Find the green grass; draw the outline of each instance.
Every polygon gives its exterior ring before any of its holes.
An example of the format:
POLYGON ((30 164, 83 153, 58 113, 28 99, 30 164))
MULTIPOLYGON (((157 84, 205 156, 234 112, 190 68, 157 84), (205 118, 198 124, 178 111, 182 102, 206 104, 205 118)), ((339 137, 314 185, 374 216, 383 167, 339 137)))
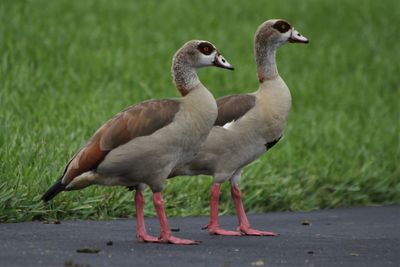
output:
MULTIPOLYGON (((151 98, 164 98, 178 95, 171 82, 170 67, 172 54, 188 39, 204 39, 212 41, 236 68, 235 73, 211 68, 199 71, 202 81, 218 97, 228 94, 255 91, 257 86, 252 48, 253 34, 260 23, 269 18, 286 18, 311 41, 309 45, 286 45, 278 51, 278 69, 292 92, 293 106, 284 139, 268 153, 245 169, 241 184, 246 209, 256 213, 277 210, 302 210, 400 202, 400 91, 399 87, 400 61, 399 43, 400 5, 398 1, 330 1, 326 0, 288 1, 154 1, 19 1, 3 0, 0 7, 0 221, 13 222, 44 218, 51 219, 133 217, 134 209, 132 193, 121 187, 107 188, 93 187, 80 191, 61 194, 47 206, 40 202, 40 196, 60 175, 68 159, 103 122, 127 106, 151 98)), ((210 177, 180 177, 169 181, 164 192, 168 216, 204 215, 208 213, 210 177)), ((223 213, 233 213, 228 184, 224 184, 220 208, 223 213)), ((153 215, 154 211, 149 200, 146 209, 147 215, 153 215)))

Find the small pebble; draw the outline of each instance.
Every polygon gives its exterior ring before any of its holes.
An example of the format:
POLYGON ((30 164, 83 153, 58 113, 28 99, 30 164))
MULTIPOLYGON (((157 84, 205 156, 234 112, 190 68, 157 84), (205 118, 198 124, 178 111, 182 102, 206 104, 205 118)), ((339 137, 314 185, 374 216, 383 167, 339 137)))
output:
POLYGON ((95 248, 86 248, 88 247, 85 248, 77 249, 76 252, 81 253, 96 253, 100 252, 100 250, 95 248))
POLYGON ((258 260, 256 261, 251 263, 252 266, 264 266, 265 264, 263 260, 258 260))

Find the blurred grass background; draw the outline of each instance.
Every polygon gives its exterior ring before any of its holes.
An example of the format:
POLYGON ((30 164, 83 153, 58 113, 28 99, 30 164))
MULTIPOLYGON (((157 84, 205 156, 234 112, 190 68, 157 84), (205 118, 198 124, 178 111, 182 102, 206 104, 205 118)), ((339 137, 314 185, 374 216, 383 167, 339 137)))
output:
MULTIPOLYGON (((191 39, 211 40, 237 69, 233 73, 210 67, 199 72, 202 82, 218 97, 228 94, 255 91, 257 87, 252 47, 254 33, 259 24, 270 18, 285 18, 310 40, 310 45, 286 45, 278 51, 278 70, 292 91, 293 105, 284 139, 268 153, 245 169, 241 184, 246 209, 252 212, 265 212, 275 210, 302 210, 400 202, 400 110, 399 99, 400 51, 399 47, 400 3, 394 0, 382 1, 365 0, 361 3, 355 0, 221 1, 204 0, 200 1, 132 1, 2 0, 0 7, 0 222, 13 222, 37 219, 53 219, 130 217, 134 215, 133 194, 122 187, 106 188, 94 186, 81 191, 60 194, 49 206, 42 203, 39 198, 61 174, 66 162, 103 122, 129 105, 151 98, 164 98, 178 95, 171 82, 170 66, 172 56, 183 43, 191 39)), ((180 177, 168 181, 164 194, 168 216, 204 215, 208 213, 210 177, 180 177)), ((221 213, 233 213, 229 190, 225 183, 220 203, 221 213)), ((148 197, 146 213, 153 216, 152 203, 148 197)))

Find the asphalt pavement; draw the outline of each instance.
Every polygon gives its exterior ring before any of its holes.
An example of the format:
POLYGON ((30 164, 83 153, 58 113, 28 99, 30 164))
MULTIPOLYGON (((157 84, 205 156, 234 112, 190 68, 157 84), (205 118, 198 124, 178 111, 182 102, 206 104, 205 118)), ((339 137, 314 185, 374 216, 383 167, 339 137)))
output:
MULTIPOLYGON (((99 266, 167 266, 180 267, 211 266, 224 267, 247 266, 400 266, 400 205, 390 206, 338 209, 324 210, 309 212, 277 212, 265 214, 249 215, 249 219, 255 229, 273 231, 281 234, 277 237, 262 237, 244 236, 236 237, 210 236, 201 227, 207 223, 207 217, 170 218, 171 227, 180 229, 174 235, 202 241, 201 245, 187 246, 142 243, 135 241, 135 221, 131 219, 124 219, 101 221, 62 221, 58 224, 53 223, 33 222, 9 224, 0 224, 0 266, 66 266, 70 267, 99 266)), ((236 225, 236 218, 232 216, 222 216, 221 225, 227 229, 234 229, 236 225)), ((159 229, 157 218, 146 218, 146 223, 151 233, 157 236, 159 229)))

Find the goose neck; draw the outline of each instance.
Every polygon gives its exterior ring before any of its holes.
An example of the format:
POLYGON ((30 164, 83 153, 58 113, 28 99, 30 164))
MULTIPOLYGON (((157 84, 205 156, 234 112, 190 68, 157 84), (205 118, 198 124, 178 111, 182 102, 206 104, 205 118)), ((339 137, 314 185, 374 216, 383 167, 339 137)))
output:
POLYGON ((260 83, 262 83, 266 80, 271 80, 276 79, 279 75, 277 68, 276 61, 276 52, 277 46, 275 45, 264 45, 266 44, 258 45, 256 43, 255 48, 255 53, 257 68, 257 75, 260 83))
POLYGON ((172 74, 174 83, 176 87, 180 92, 182 96, 184 96, 188 94, 191 90, 197 87, 200 83, 197 73, 194 67, 190 66, 185 60, 181 59, 177 59, 173 62, 172 69, 172 74))

